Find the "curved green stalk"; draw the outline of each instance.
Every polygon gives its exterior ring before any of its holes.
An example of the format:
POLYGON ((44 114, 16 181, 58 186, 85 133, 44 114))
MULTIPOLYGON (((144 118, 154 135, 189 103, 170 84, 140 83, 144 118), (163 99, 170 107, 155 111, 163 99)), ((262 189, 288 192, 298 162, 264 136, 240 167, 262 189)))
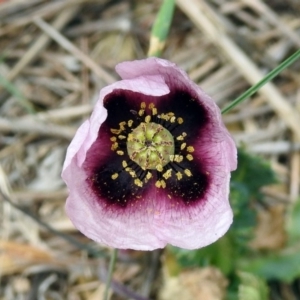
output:
POLYGON ((297 51, 283 62, 270 72, 261 80, 256 84, 250 88, 236 99, 223 109, 222 109, 221 113, 223 114, 229 111, 241 102, 245 100, 255 93, 256 92, 263 86, 270 81, 275 77, 281 72, 293 63, 298 59, 300 58, 300 49, 297 51))

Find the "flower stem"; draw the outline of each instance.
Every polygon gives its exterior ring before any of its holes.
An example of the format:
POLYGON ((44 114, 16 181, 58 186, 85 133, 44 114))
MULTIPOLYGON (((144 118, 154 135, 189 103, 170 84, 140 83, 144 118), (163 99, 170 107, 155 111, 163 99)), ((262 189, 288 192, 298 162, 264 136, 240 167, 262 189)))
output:
POLYGON ((173 17, 174 10, 175 6, 175 0, 164 0, 161 6, 154 23, 152 28, 150 40, 150 45, 148 53, 148 57, 153 56, 159 57, 165 45, 166 39, 167 39, 170 27, 173 17))
POLYGON ((107 276, 106 287, 104 293, 104 300, 108 300, 109 298, 108 296, 111 283, 112 277, 112 276, 114 269, 118 252, 118 249, 113 249, 110 260, 108 273, 107 276))
POLYGON ((300 58, 300 49, 297 51, 283 62, 270 72, 261 80, 256 84, 250 88, 245 92, 237 98, 222 110, 221 113, 223 114, 229 111, 241 102, 245 100, 255 93, 256 92, 263 86, 270 81, 290 65, 300 58))

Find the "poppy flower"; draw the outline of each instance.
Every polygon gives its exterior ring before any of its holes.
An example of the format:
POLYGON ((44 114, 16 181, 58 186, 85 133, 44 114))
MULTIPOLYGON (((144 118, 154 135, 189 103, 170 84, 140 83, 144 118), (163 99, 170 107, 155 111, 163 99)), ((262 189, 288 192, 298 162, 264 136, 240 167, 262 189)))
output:
POLYGON ((236 147, 222 121, 220 111, 215 102, 188 78, 187 74, 171 62, 156 58, 121 63, 115 68, 122 80, 103 88, 90 118, 80 126, 68 149, 63 169, 62 176, 69 189, 69 195, 66 205, 66 212, 77 229, 90 238, 104 245, 124 249, 151 250, 164 247, 168 243, 182 248, 191 249, 203 247, 217 240, 227 231, 232 221, 232 211, 229 204, 229 190, 230 172, 236 168, 237 162, 236 147))

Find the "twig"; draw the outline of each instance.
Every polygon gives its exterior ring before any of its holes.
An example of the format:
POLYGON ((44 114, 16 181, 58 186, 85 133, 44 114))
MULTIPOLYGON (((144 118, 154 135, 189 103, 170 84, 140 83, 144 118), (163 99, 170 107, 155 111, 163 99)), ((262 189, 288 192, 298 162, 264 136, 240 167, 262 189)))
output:
MULTIPOLYGON (((229 37, 224 31, 216 15, 206 2, 203 0, 191 0, 188 2, 184 0, 177 0, 177 3, 180 7, 191 19, 199 29, 203 30, 209 39, 215 44, 221 48, 229 59, 251 84, 254 84, 261 80, 264 76, 255 64, 251 60, 229 37)), ((278 89, 271 82, 262 87, 259 92, 265 96, 267 100, 276 112, 293 132, 296 136, 300 138, 300 114, 292 108, 292 107, 284 98, 278 89)))
POLYGON ((41 134, 47 136, 51 136, 64 138, 68 140, 72 139, 75 133, 76 129, 71 127, 59 125, 52 124, 41 122, 33 118, 25 117, 21 119, 11 119, 9 120, 4 118, 0 118, 0 132, 6 132, 29 133, 36 133, 41 134))
POLYGON ((16 204, 6 195, 0 189, 0 195, 4 200, 4 201, 8 203, 13 207, 18 210, 32 219, 38 224, 43 227, 49 232, 63 239, 74 246, 78 249, 86 251, 91 255, 97 257, 101 256, 106 258, 107 254, 100 250, 97 250, 90 246, 82 243, 80 242, 76 239, 71 236, 66 234, 59 231, 58 231, 46 223, 42 221, 36 216, 30 212, 26 209, 16 204))
MULTIPOLYGON (((26 53, 6 76, 7 81, 11 81, 16 78, 21 71, 37 56, 37 54, 41 52, 47 45, 50 41, 50 39, 46 34, 42 34, 31 47, 26 53)), ((78 10, 78 6, 72 6, 74 7, 69 7, 63 10, 57 17, 54 21, 52 26, 58 30, 62 29, 70 20, 75 14, 78 10)))
POLYGON ((76 57, 83 63, 100 78, 104 80, 107 83, 113 83, 116 79, 112 76, 102 68, 87 55, 77 48, 77 47, 61 34, 55 28, 44 21, 40 18, 35 18, 34 23, 39 27, 46 33, 62 47, 66 50, 73 54, 76 57))

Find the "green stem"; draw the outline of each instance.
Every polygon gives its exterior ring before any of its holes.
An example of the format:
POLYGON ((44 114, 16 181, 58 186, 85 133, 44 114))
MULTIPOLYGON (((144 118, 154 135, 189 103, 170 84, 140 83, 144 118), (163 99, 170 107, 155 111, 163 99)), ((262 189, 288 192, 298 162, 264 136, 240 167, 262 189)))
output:
POLYGON ((175 0, 164 0, 157 15, 151 31, 150 44, 148 55, 148 57, 153 56, 159 57, 161 54, 166 42, 166 40, 168 36, 170 27, 173 17, 175 5, 175 0))
POLYGON ((256 92, 267 83, 270 81, 290 65, 300 58, 300 50, 296 51, 296 52, 283 62, 270 72, 261 80, 256 84, 250 88, 236 99, 223 109, 221 112, 223 114, 229 111, 241 102, 245 100, 255 93, 256 92))
POLYGON ((108 294, 109 294, 110 285, 111 285, 112 276, 114 269, 118 252, 118 249, 113 249, 110 260, 108 273, 107 277, 106 286, 104 293, 104 300, 108 300, 109 298, 108 294))

